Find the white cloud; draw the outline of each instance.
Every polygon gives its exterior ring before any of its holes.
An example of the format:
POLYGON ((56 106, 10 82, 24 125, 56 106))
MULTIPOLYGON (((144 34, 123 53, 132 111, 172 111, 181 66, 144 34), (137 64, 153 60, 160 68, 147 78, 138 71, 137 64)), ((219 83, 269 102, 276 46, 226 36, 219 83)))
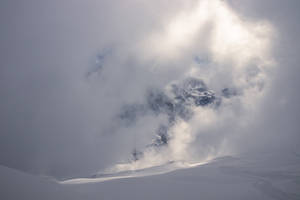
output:
MULTIPOLYGON (((239 15, 223 1, 213 0, 201 0, 192 7, 185 7, 168 20, 161 19, 164 23, 162 28, 146 34, 134 45, 133 58, 138 60, 139 66, 143 68, 153 80, 163 80, 154 85, 168 91, 171 84, 178 83, 189 77, 195 77, 201 79, 219 95, 222 89, 229 87, 235 89, 238 95, 228 99, 222 98, 221 106, 217 109, 210 107, 192 107, 193 118, 188 121, 178 120, 170 129, 171 138, 168 146, 158 150, 151 148, 146 149, 142 159, 134 162, 117 165, 118 170, 125 169, 132 169, 149 167, 173 161, 183 161, 199 162, 228 153, 233 153, 227 140, 229 136, 247 124, 252 118, 265 92, 270 81, 270 70, 275 64, 271 50, 275 30, 269 22, 249 20, 239 15), (203 62, 195 62, 195 56, 204 60, 203 62)), ((144 86, 153 84, 149 79, 144 86)), ((146 74, 138 74, 143 78, 146 74)))

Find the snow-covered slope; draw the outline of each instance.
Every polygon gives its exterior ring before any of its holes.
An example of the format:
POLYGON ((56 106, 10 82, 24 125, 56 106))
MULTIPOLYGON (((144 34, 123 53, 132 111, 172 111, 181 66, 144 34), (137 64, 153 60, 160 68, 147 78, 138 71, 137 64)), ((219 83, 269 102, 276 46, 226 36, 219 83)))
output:
POLYGON ((183 169, 178 169, 169 173, 161 174, 158 168, 149 171, 157 172, 157 175, 147 176, 142 177, 143 171, 139 172, 137 177, 117 178, 124 175, 116 175, 114 180, 102 182, 92 181, 100 177, 90 178, 90 182, 86 181, 81 184, 63 184, 46 178, 29 175, 10 169, 4 167, 0 167, 0 198, 5 200, 22 199, 92 199, 150 199, 148 200, 157 199, 201 199, 247 199, 251 200, 256 199, 261 199, 265 200, 272 199, 300 199, 300 159, 297 155, 291 154, 264 154, 260 155, 245 155, 237 157, 223 157, 215 160, 207 164, 183 169))

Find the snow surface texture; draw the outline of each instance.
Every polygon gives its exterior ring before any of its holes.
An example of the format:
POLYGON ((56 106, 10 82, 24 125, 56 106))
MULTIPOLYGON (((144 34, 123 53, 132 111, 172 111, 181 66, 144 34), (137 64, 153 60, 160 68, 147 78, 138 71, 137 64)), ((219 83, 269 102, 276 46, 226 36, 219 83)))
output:
MULTIPOLYGON (((177 170, 169 173, 152 176, 147 176, 149 171, 141 171, 126 177, 122 176, 117 177, 113 180, 102 182, 82 180, 90 184, 60 184, 45 177, 39 177, 26 174, 4 167, 0 167, 0 175, 1 199, 8 199, 12 200, 19 199, 74 199, 85 199, 89 200, 98 199, 170 199, 174 200, 189 199, 222 199, 226 200, 243 199, 257 199, 266 200, 270 199, 295 200, 300 198, 300 160, 298 155, 285 153, 278 155, 271 154, 251 155, 244 155, 240 157, 224 157, 216 159, 209 163, 204 165, 177 170)), ((156 169, 151 169, 150 171, 158 171, 156 169)))

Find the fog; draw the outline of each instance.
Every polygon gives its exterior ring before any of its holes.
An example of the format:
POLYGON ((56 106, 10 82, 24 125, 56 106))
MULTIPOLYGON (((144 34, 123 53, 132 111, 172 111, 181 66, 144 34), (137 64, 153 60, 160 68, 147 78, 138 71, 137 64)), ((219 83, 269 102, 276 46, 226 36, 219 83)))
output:
POLYGON ((155 166, 172 160, 181 160, 203 162, 219 156, 250 153, 272 152, 276 154, 283 151, 292 152, 299 152, 299 98, 297 86, 299 85, 298 46, 299 27, 297 22, 299 5, 298 1, 250 1, 242 0, 220 1, 171 1, 123 1, 41 1, 29 0, 25 2, 3 0, 1 4, 0 21, 1 25, 0 111, 1 134, 0 147, 0 164, 30 173, 62 178, 83 176, 107 169, 131 169, 130 157, 133 149, 138 148, 145 155, 134 164, 141 168, 155 166), (217 102, 206 107, 186 106, 193 114, 191 119, 185 121, 175 114, 175 124, 169 124, 167 111, 156 114, 147 108, 139 110, 136 119, 128 124, 119 118, 125 106, 138 105, 147 106, 147 92, 152 89, 161 91, 171 99, 170 90, 172 84, 180 85, 190 77, 203 80, 209 89, 214 91, 216 98, 222 98, 222 103, 217 109, 213 107, 217 102), (156 130, 161 124, 167 126, 171 139, 166 147, 157 148, 147 147, 154 140, 156 130), (228 99, 221 95, 223 88, 232 88, 238 92, 228 99))

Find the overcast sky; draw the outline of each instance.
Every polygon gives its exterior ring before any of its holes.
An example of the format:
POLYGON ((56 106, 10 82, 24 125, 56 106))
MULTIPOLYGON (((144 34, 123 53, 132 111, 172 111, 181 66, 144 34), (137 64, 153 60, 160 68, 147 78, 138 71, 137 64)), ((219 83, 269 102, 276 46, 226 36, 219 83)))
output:
POLYGON ((164 91, 173 83, 179 84, 187 77, 192 76, 204 80, 208 87, 218 93, 222 88, 229 87, 237 88, 242 94, 222 104, 220 110, 195 108, 193 119, 187 122, 179 122, 170 129, 174 138, 168 148, 145 158, 147 166, 152 158, 164 160, 165 156, 180 160, 187 155, 201 159, 228 154, 238 154, 259 151, 293 151, 299 153, 300 137, 299 74, 299 37, 300 2, 296 0, 272 0, 184 1, 176 0, 172 1, 102 0, 73 1, 63 0, 46 1, 34 0, 21 1, 13 0, 2 0, 0 4, 0 128, 0 164, 35 174, 42 174, 58 177, 81 176, 112 166, 129 158, 136 141, 142 148, 151 142, 156 127, 167 120, 165 115, 142 115, 134 125, 124 126, 118 117, 124 105, 143 104, 147 101, 145 94, 150 88, 157 88, 164 91))

